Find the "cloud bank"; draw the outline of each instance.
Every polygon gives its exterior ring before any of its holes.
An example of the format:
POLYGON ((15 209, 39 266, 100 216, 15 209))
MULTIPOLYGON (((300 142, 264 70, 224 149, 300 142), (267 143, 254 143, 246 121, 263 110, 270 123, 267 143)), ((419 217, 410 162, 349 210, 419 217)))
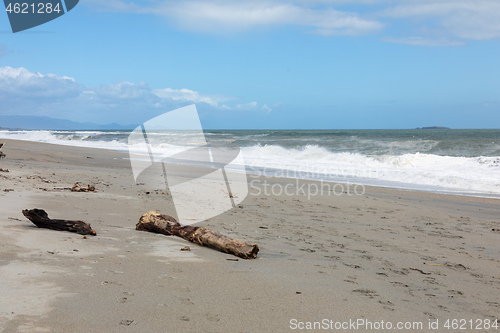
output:
POLYGON ((255 28, 272 27, 287 25, 295 25, 302 26, 308 32, 326 35, 361 35, 370 34, 383 28, 383 23, 362 16, 356 13, 328 8, 319 9, 290 1, 236 1, 232 0, 220 1, 206 1, 201 0, 187 1, 160 1, 144 4, 137 2, 123 2, 118 0, 102 2, 97 0, 87 0, 88 5, 98 10, 118 12, 129 12, 162 16, 178 25, 182 29, 206 33, 222 33, 243 31, 255 28))
POLYGON ((421 29, 426 28, 429 34, 440 36, 446 36, 466 40, 491 40, 500 39, 500 2, 495 0, 478 0, 474 1, 452 0, 446 0, 432 1, 428 0, 410 1, 407 0, 396 6, 385 9, 379 14, 383 17, 397 20, 402 19, 406 20, 409 19, 413 20, 416 29, 421 29))
POLYGON ((300 26, 303 32, 327 36, 346 35, 354 36, 376 34, 384 41, 423 46, 459 46, 470 40, 500 40, 500 2, 496 0, 406 0, 395 1, 391 0, 297 0, 288 1, 280 0, 258 0, 250 1, 228 0, 199 0, 177 1, 168 0, 148 1, 112 0, 108 1, 86 0, 86 4, 95 10, 155 15, 175 24, 181 29, 204 33, 224 34, 229 32, 234 33, 261 28, 271 28, 283 26, 300 26), (404 25, 404 32, 399 26, 404 25))
POLYGON ((435 38, 413 37, 398 38, 390 37, 385 37, 380 40, 385 42, 394 43, 398 43, 411 45, 422 46, 461 46, 465 45, 465 42, 457 40, 452 40, 445 38, 435 38))
POLYGON ((195 103, 203 110, 214 112, 225 110, 236 111, 240 110, 263 111, 270 111, 269 107, 254 102, 232 106, 221 104, 215 99, 190 89, 176 89, 170 88, 152 89, 145 83, 136 83, 124 82, 102 85, 96 88, 86 86, 77 82, 74 78, 52 74, 44 74, 32 72, 24 68, 0 67, 0 99, 2 103, 0 107, 0 115, 29 115, 46 116, 83 122, 93 122, 98 124, 113 123, 128 124, 139 123, 163 113, 179 107, 195 103))

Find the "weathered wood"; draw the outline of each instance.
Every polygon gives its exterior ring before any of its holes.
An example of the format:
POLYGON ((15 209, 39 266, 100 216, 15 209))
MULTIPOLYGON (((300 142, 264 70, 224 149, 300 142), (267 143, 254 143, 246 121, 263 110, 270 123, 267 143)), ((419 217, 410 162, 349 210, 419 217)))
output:
POLYGON ((78 183, 80 182, 75 182, 72 188, 71 189, 72 192, 97 192, 97 191, 93 185, 88 185, 88 187, 83 187, 83 186, 78 183))
POLYGON ((22 210, 23 215, 38 227, 61 231, 65 231, 74 232, 83 235, 91 235, 95 236, 96 232, 91 228, 90 224, 83 221, 77 220, 70 220, 50 219, 48 215, 44 210, 38 209, 33 209, 29 210, 22 210))
POLYGON ((183 226, 172 217, 168 215, 164 215, 154 211, 150 211, 142 215, 136 226, 136 230, 158 233, 177 236, 199 245, 211 247, 222 252, 228 253, 246 259, 252 259, 256 258, 260 248, 255 244, 251 244, 233 239, 216 232, 210 230, 204 227, 183 226))
POLYGON ((1 151, 2 149, 5 145, 5 143, 0 143, 0 159, 5 157, 7 155, 1 151))

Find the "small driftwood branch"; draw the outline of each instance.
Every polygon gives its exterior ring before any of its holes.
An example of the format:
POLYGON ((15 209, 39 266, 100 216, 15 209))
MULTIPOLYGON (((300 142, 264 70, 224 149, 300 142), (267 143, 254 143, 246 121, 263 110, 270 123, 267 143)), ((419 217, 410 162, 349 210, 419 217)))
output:
POLYGON ((68 220, 50 219, 48 215, 44 210, 38 209, 33 209, 29 210, 22 210, 23 215, 38 227, 61 231, 65 231, 74 232, 83 235, 91 235, 95 236, 96 232, 91 228, 90 224, 83 221, 77 220, 68 220))
POLYGON ((1 151, 2 149, 5 145, 5 143, 0 143, 0 159, 5 157, 7 155, 1 151))
POLYGON ((97 192, 97 191, 93 185, 88 185, 88 187, 83 187, 83 186, 78 183, 80 182, 75 182, 72 188, 71 189, 72 192, 97 192))
POLYGON ((136 230, 158 233, 177 236, 199 245, 211 247, 222 252, 228 253, 246 259, 252 259, 256 258, 260 248, 255 244, 251 244, 233 239, 203 227, 183 226, 172 217, 168 215, 164 215, 154 211, 150 211, 142 215, 136 226, 136 230))

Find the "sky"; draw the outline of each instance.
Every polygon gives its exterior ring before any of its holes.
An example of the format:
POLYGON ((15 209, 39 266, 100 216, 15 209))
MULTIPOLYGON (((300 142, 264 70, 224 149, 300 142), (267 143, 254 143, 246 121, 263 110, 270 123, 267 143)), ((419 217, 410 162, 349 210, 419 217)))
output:
POLYGON ((204 129, 319 129, 412 128, 426 126, 446 126, 454 128, 500 128, 500 1, 496 0, 250 0, 196 0, 192 1, 148 0, 81 0, 73 10, 50 22, 22 32, 12 33, 6 11, 0 14, 0 115, 21 115, 42 116, 101 124, 115 123, 136 125, 156 116, 185 105, 196 104, 204 129))

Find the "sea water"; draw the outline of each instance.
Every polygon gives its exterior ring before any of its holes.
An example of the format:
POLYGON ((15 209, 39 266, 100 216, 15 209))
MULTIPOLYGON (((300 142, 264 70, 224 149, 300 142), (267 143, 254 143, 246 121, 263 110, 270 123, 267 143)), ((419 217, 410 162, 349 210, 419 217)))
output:
MULTIPOLYGON (((492 129, 483 130, 433 129, 410 129, 406 130, 205 130, 206 141, 210 143, 233 143, 240 147, 245 161, 247 172, 272 176, 329 181, 397 188, 490 197, 500 197, 500 130, 492 129)), ((126 140, 131 131, 32 131, 2 130, 0 138, 24 140, 113 150, 126 152, 130 149, 137 153, 137 147, 129 147, 126 140)), ((147 134, 152 147, 168 154, 181 151, 187 147, 200 145, 199 136, 186 132, 169 133, 158 131, 147 134)))

